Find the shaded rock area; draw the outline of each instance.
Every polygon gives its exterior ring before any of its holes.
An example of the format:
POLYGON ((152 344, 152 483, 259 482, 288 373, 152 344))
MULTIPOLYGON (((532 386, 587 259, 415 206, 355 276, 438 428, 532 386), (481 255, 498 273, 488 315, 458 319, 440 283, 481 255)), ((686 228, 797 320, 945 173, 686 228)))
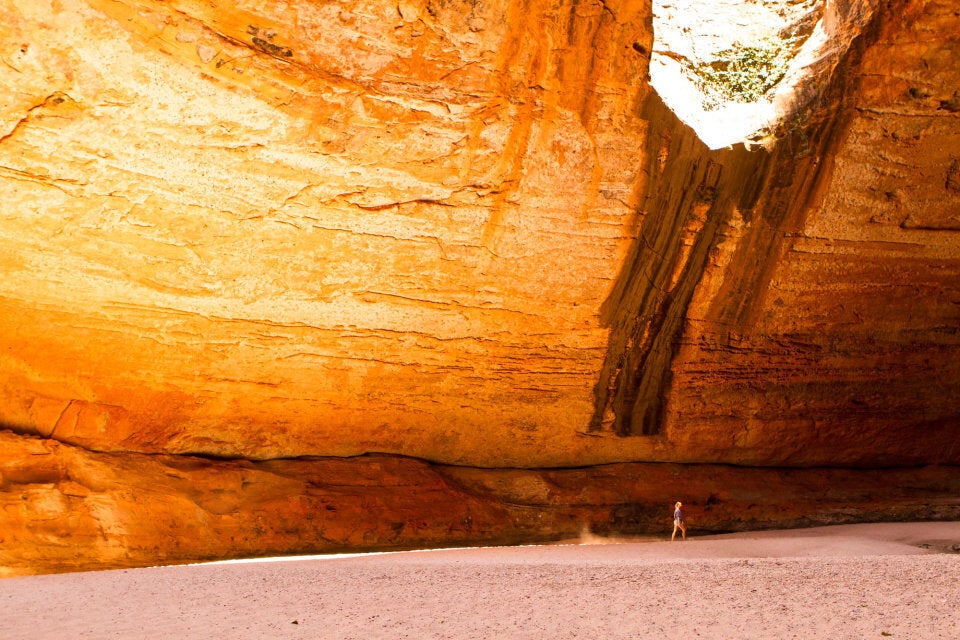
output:
POLYGON ((2 429, 2 565, 13 574, 260 554, 556 539, 586 531, 628 535, 660 531, 663 505, 683 498, 693 524, 707 531, 882 519, 957 517, 953 500, 960 468, 960 55, 960 12, 951 0, 875 1, 814 85, 761 148, 742 144, 711 151, 648 84, 653 38, 651 4, 625 1, 438 2, 242 3, 190 0, 13 0, 0 9, 0 421, 2 429))
POLYGON ((683 499, 689 535, 741 530, 856 522, 960 518, 960 477, 953 469, 938 467, 890 470, 805 469, 785 470, 709 465, 626 463, 579 469, 485 469, 454 467, 390 455, 270 461, 212 460, 188 456, 95 453, 53 441, 0 433, 0 576, 181 563, 235 557, 473 545, 496 545, 558 541, 596 542, 606 537, 669 536, 672 524, 671 500, 683 499))

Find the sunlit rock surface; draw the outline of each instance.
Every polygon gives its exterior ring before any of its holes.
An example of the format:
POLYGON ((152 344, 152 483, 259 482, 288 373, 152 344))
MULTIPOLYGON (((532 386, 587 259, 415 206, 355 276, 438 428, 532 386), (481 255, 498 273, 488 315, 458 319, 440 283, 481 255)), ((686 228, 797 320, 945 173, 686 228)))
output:
MULTIPOLYGON (((754 464, 768 481, 789 468, 847 467, 835 486, 873 488, 844 518, 921 517, 917 504, 941 499, 958 467, 940 466, 914 484, 915 503, 894 497, 894 476, 855 469, 960 464, 960 87, 959 11, 948 0, 881 2, 793 117, 779 124, 765 149, 709 149, 649 86, 653 10, 649 3, 246 2, 183 0, 11 0, 0 11, 0 419, 5 429, 0 522, 6 566, 18 573, 280 552, 551 538, 590 524, 634 534, 660 527, 653 505, 678 499, 703 511, 704 530, 752 526, 705 509, 716 490, 634 474, 632 463, 754 464), (508 474, 574 466, 582 492, 613 475, 601 515, 570 509, 559 524, 516 518, 510 492, 483 493, 483 516, 457 534, 458 499, 508 474), (356 505, 332 518, 309 487, 337 485, 336 477, 364 477, 356 505), (389 486, 408 486, 402 507, 379 500, 389 486), (283 466, 253 493, 243 476, 283 466), (150 516, 136 511, 153 496, 162 503, 150 516), (338 523, 337 535, 324 533, 316 518, 338 523), (611 508, 649 514, 616 520, 611 508)), ((799 498, 766 497, 762 525, 803 523, 799 498)))
POLYGON ((645 72, 650 33, 642 6, 625 5, 615 16, 599 3, 578 8, 545 4, 532 12, 503 5, 286 2, 254 11, 262 3, 80 1, 48 6, 30 1, 9 8, 2 145, 4 280, 3 421, 15 428, 98 449, 267 457, 388 451, 447 461, 488 464, 563 463, 616 456, 619 444, 596 449, 584 436, 608 333, 598 312, 632 242, 643 169, 644 122, 633 113, 648 93, 645 72))

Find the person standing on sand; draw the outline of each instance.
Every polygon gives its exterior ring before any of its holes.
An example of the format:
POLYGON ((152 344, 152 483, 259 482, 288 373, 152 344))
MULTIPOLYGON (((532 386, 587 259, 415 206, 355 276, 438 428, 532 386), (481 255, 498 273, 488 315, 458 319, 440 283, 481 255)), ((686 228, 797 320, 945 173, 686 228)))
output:
POLYGON ((682 539, 685 540, 686 536, 686 532, 681 509, 682 503, 678 501, 675 505, 674 516, 674 526, 671 541, 674 541, 678 528, 682 533, 682 539))

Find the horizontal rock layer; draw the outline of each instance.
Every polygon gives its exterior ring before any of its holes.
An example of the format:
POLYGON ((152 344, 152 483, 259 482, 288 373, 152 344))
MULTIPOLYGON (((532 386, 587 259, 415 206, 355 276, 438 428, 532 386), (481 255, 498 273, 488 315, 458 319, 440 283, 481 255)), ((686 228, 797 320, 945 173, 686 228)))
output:
POLYGON ((387 455, 266 461, 219 461, 193 457, 121 453, 95 454, 68 444, 0 432, 0 576, 178 563, 236 557, 460 545, 492 545, 562 540, 595 542, 606 537, 670 535, 673 499, 682 497, 689 535, 748 529, 871 521, 960 518, 960 477, 952 468, 930 467, 897 471, 821 469, 783 470, 707 465, 624 463, 581 469, 531 470, 461 468, 387 455))

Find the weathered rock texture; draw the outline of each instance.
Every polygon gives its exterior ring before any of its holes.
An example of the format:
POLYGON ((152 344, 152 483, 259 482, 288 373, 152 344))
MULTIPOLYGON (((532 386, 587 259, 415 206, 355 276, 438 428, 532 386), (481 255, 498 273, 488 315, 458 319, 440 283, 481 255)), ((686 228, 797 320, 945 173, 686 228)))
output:
POLYGON ((257 461, 214 461, 188 456, 96 453, 54 441, 0 434, 0 470, 5 480, 0 502, 5 518, 0 534, 0 576, 174 563, 233 557, 474 544, 514 544, 536 540, 597 541, 599 537, 671 531, 672 519, 668 502, 673 495, 690 496, 684 512, 691 535, 732 530, 885 520, 960 519, 960 476, 951 468, 858 471, 835 469, 769 469, 708 465, 623 463, 578 469, 531 470, 511 469, 493 470, 437 465, 404 457, 372 455, 357 458, 257 461))
MULTIPOLYGON (((660 525, 645 499, 668 505, 685 494, 656 463, 703 463, 683 474, 710 473, 718 463, 767 467, 721 479, 777 491, 791 472, 810 478, 847 474, 838 487, 873 487, 845 518, 891 516, 903 473, 857 469, 948 465, 918 474, 904 518, 952 486, 960 459, 960 76, 960 12, 949 0, 882 1, 818 94, 783 125, 768 150, 708 149, 650 89, 651 9, 649 2, 259 2, 196 0, 8 0, 0 10, 0 421, 5 427, 2 487, 5 566, 25 572, 271 552, 551 538, 587 525, 635 533, 660 525), (554 472, 581 493, 612 486, 604 500, 541 501, 532 511, 502 483, 537 486, 554 472), (339 476, 353 497, 332 517, 324 501, 339 476), (828 474, 799 468, 848 467, 828 474)), ((806 497, 762 497, 764 524, 802 522, 806 497)), ((731 514, 701 521, 704 529, 738 528, 731 514)), ((705 507, 714 489, 685 502, 705 507)))

